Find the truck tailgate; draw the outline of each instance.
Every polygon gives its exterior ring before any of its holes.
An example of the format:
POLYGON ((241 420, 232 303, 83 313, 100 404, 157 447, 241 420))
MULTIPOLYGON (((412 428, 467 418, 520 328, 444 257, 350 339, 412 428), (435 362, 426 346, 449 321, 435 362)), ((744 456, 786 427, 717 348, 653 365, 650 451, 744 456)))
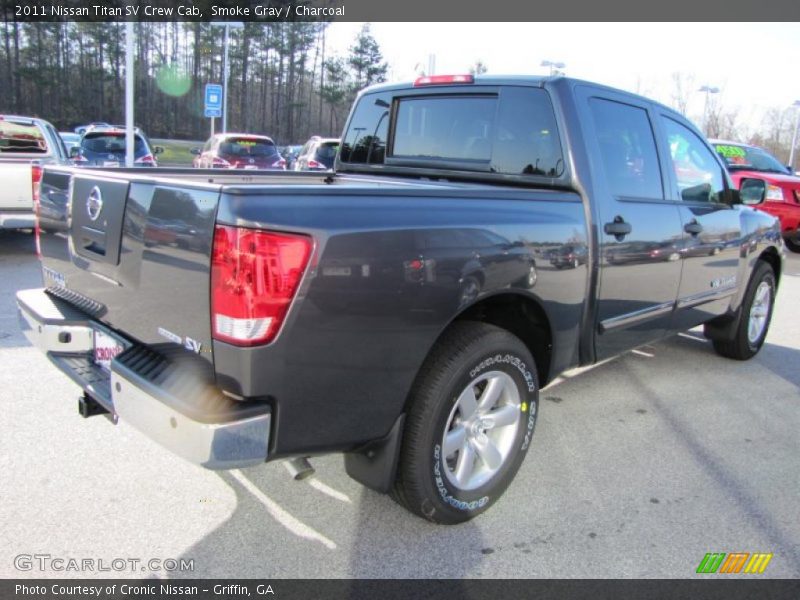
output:
POLYGON ((24 161, 8 161, 4 159, 0 163, 0 181, 2 181, 2 188, 0 188, 0 210, 32 210, 32 196, 31 165, 30 160, 24 161))
POLYGON ((42 181, 40 214, 41 248, 45 287, 54 295, 69 301, 97 320, 144 344, 179 343, 211 361, 209 309, 209 271, 215 212, 219 196, 219 185, 184 183, 179 187, 149 179, 123 178, 92 171, 70 175, 69 171, 47 169, 42 181))

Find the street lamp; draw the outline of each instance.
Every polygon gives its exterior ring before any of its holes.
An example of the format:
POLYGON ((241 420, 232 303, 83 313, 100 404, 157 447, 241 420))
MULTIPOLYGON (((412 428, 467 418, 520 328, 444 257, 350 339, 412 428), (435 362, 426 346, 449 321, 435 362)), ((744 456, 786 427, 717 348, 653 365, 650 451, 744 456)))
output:
POLYGON ((793 172, 795 171, 794 164, 794 157, 795 149, 797 141, 798 133, 798 128, 800 128, 800 100, 796 100, 792 105, 796 112, 796 118, 789 159, 789 165, 788 165, 793 172))
POLYGON ((719 88, 706 85, 704 85, 698 90, 705 93, 705 99, 703 116, 702 127, 703 131, 707 136, 707 115, 708 109, 709 95, 719 93, 719 88))
POLYGON ((222 85, 223 89, 222 128, 222 133, 227 132, 227 110, 228 106, 227 97, 228 88, 229 68, 228 52, 229 42, 229 32, 231 28, 239 29, 244 28, 244 24, 240 22, 229 22, 211 22, 211 26, 224 26, 224 47, 223 70, 223 81, 222 85))
POLYGON ((550 71, 550 76, 556 74, 558 69, 564 69, 566 65, 562 62, 555 62, 547 60, 543 60, 540 66, 545 67, 549 67, 550 71))

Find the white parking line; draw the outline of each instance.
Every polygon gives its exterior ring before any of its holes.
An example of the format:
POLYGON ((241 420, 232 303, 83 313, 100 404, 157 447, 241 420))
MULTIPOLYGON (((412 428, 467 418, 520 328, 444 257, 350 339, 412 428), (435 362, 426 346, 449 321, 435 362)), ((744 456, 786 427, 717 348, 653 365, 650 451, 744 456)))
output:
POLYGON ((328 486, 315 478, 312 477, 307 480, 310 486, 331 497, 346 503, 351 503, 350 498, 345 494, 328 486))
POLYGON ((702 337, 699 337, 695 335, 684 333, 678 333, 678 336, 688 339, 689 339, 702 343, 706 343, 708 340, 702 337))
POLYGON ((312 528, 304 523, 298 520, 266 495, 259 489, 237 469, 229 471, 233 477, 261 503, 275 520, 291 532, 299 537, 319 542, 329 549, 334 551, 337 547, 335 543, 312 528))
POLYGON ((631 351, 634 355, 635 354, 646 357, 651 358, 655 357, 655 354, 650 353, 637 349, 635 349, 631 351))

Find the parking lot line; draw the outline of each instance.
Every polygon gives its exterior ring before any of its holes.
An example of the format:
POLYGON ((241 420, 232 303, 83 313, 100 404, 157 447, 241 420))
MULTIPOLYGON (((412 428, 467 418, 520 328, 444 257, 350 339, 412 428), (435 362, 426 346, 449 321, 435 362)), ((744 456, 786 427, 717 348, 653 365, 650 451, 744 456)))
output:
POLYGON ((299 520, 289 513, 255 486, 240 470, 235 469, 230 471, 233 477, 263 505, 274 519, 293 534, 299 537, 319 542, 332 551, 338 547, 334 542, 299 520))

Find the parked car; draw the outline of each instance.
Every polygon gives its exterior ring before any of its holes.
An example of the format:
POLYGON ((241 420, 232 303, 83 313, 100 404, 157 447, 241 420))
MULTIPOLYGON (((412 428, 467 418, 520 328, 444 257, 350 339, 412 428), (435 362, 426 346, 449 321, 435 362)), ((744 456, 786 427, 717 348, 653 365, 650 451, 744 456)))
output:
POLYGON ((60 136, 63 142, 66 149, 68 155, 73 147, 78 147, 80 144, 81 135, 76 133, 70 132, 59 132, 59 136, 60 136))
MULTIPOLYGON (((118 167, 125 164, 126 154, 126 133, 124 129, 101 126, 87 131, 83 136, 78 147, 72 149, 70 155, 75 165, 83 167, 90 166, 118 167)), ((156 156, 165 150, 160 146, 152 146, 144 134, 137 128, 134 134, 134 165, 138 167, 158 167, 156 156)))
POLYGON ((64 164, 68 159, 67 151, 56 129, 47 121, 32 117, 8 115, 0 115, 0 208, 0 229, 26 229, 35 227, 35 212, 39 199, 39 185, 42 173, 42 166, 48 164, 64 164))
POLYGON ((103 122, 93 122, 88 124, 79 126, 74 129, 74 132, 80 135, 82 135, 90 128, 99 126, 110 127, 109 123, 103 122))
POLYGON ((212 136, 202 148, 192 148, 191 152, 195 155, 193 162, 193 168, 209 168, 267 170, 286 170, 286 160, 280 155, 274 142, 270 137, 261 135, 238 133, 225 133, 212 136))
POLYGON ((552 265, 559 269, 564 268, 576 268, 587 263, 588 255, 588 249, 585 244, 574 244, 570 243, 559 247, 551 251, 550 256, 550 261, 552 265))
POLYGON ((710 140, 717 152, 725 161, 734 183, 739 186, 743 180, 756 178, 764 181, 767 187, 765 202, 758 206, 759 209, 780 219, 782 233, 787 247, 794 252, 800 252, 800 177, 793 172, 792 168, 784 165, 776 158, 762 148, 742 143, 720 140, 710 140))
POLYGON ((286 458, 295 472, 308 473, 308 456, 342 452, 347 473, 368 487, 387 493, 416 515, 438 523, 462 523, 490 508, 510 485, 533 441, 540 389, 566 369, 593 363, 701 324, 719 355, 743 361, 754 356, 764 344, 785 259, 777 218, 746 205, 764 202, 765 182, 754 178, 735 189, 722 161, 695 126, 676 111, 637 95, 569 78, 434 76, 405 84, 379 85, 360 92, 348 119, 333 173, 228 173, 165 169, 158 177, 124 169, 90 171, 64 167, 46 167, 41 192, 71 198, 62 208, 71 223, 69 232, 40 234, 44 287, 17 292, 24 333, 81 389, 80 412, 123 420, 172 451, 209 469, 231 469, 286 458), (583 244, 589 249, 585 264, 573 269, 535 269, 533 248, 583 244), (667 251, 643 265, 610 263, 600 257, 642 252, 630 240, 667 251), (672 249, 685 238, 726 242, 718 253, 681 253, 672 249), (194 231, 194 246, 178 247, 179 231, 194 231), (685 169, 678 145, 691 157, 692 169, 685 169), (173 232, 153 239, 148 230, 173 232))
POLYGON ((299 171, 318 171, 333 170, 334 162, 341 141, 337 138, 324 138, 317 136, 313 136, 301 149, 294 163, 294 170, 299 171))

